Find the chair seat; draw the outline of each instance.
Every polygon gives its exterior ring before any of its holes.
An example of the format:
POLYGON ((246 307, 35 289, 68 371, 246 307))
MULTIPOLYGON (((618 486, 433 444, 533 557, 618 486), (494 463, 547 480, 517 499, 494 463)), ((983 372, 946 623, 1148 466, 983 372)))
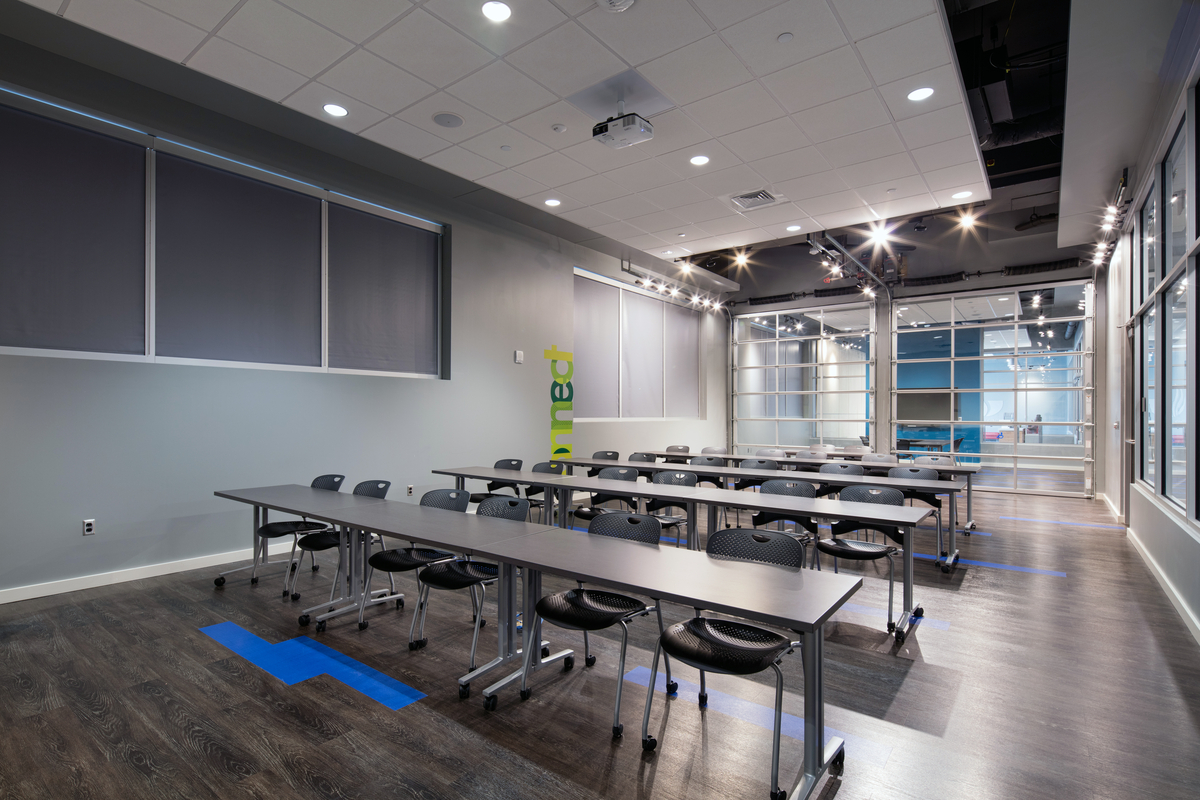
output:
POLYGON ((921 501, 931 506, 940 510, 942 506, 941 498, 936 494, 917 491, 904 491, 904 497, 921 501))
POLYGON ((327 526, 323 523, 305 520, 298 521, 282 521, 269 523, 258 528, 257 535, 263 538, 275 538, 290 535, 311 533, 325 530, 327 526))
POLYGON ((373 568, 380 571, 391 573, 409 571, 423 567, 437 561, 452 558, 454 554, 434 549, 413 547, 409 548, 387 550, 373 554, 368 560, 368 564, 373 568))
POLYGON ((302 549, 310 551, 322 551, 339 547, 341 536, 333 531, 324 531, 316 533, 309 534, 300 538, 297 545, 302 549))
MULTIPOLYGON (((471 503, 477 504, 482 502, 489 497, 498 496, 498 493, 488 492, 478 492, 474 493, 471 493, 469 501, 471 503)), ((514 496, 512 495, 506 494, 502 496, 514 496)))
POLYGON ((815 533, 818 529, 817 524, 812 521, 811 517, 798 515, 763 511, 753 513, 751 520, 752 526, 756 527, 778 521, 792 522, 809 531, 815 533))
POLYGON ((636 598, 604 591, 581 589, 580 588, 545 596, 535 606, 539 616, 561 627, 579 630, 593 631, 610 627, 631 614, 646 611, 646 605, 636 598))
POLYGON ((748 675, 763 671, 790 648, 789 639, 774 632, 739 622, 721 619, 697 617, 671 626, 661 636, 662 649, 670 656, 697 669, 727 674, 748 675))
POLYGON ((685 524, 687 521, 687 517, 682 516, 660 515, 653 515, 658 520, 663 528, 679 526, 685 524))
POLYGON ((850 539, 835 538, 821 540, 816 544, 820 552, 839 558, 854 560, 876 560, 894 552, 896 548, 886 544, 850 539))
POLYGON ((497 579, 499 569, 498 565, 480 562, 456 560, 433 564, 422 571, 419 577, 422 582, 434 588, 450 590, 458 590, 497 579))
POLYGON ((594 507, 580 507, 574 510, 574 517, 578 519, 590 521, 603 514, 610 513, 613 509, 609 509, 594 507))

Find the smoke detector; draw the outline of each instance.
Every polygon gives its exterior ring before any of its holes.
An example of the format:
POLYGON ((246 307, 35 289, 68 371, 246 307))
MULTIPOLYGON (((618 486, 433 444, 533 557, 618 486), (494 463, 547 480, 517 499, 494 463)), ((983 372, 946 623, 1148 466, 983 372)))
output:
POLYGON ((597 0, 598 7, 603 10, 612 13, 618 13, 626 10, 634 4, 635 0, 597 0))

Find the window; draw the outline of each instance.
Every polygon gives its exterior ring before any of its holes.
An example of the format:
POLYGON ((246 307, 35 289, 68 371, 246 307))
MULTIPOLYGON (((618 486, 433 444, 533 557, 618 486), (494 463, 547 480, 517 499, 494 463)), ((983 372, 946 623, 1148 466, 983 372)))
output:
POLYGON ((1187 402, 1188 385, 1187 374, 1188 361, 1187 288, 1186 274, 1174 282, 1165 295, 1167 314, 1165 321, 1166 340, 1170 342, 1170 387, 1165 406, 1165 424, 1170 432, 1164 457, 1164 479, 1166 496, 1181 506, 1186 506, 1187 492, 1187 443, 1188 439, 1187 402))
POLYGON ((1153 305, 1143 317, 1141 323, 1142 361, 1142 433, 1141 437, 1142 455, 1142 478, 1153 487, 1156 481, 1156 453, 1155 430, 1156 406, 1156 315, 1153 305))
POLYGON ((1161 235, 1164 269, 1172 267, 1187 253, 1187 202, 1186 183, 1187 161, 1185 144, 1186 140, 1186 130, 1181 126, 1171 147, 1164 165, 1164 210, 1161 235))
POLYGON ((1160 266, 1160 254, 1161 250, 1158 239, 1158 230, 1156 209, 1157 197, 1154 185, 1152 184, 1149 195, 1142 208, 1140 215, 1141 250, 1143 301, 1150 298, 1154 291, 1160 266))

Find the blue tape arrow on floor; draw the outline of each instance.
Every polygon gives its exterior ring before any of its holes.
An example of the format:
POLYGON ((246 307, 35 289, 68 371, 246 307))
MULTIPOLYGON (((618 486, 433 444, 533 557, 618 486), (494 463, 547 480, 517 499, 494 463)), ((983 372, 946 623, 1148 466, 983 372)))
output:
POLYGON ((301 637, 276 644, 269 643, 232 622, 225 622, 198 630, 288 685, 292 685, 320 675, 328 675, 391 709, 396 710, 424 698, 424 694, 343 654, 307 637, 301 637))

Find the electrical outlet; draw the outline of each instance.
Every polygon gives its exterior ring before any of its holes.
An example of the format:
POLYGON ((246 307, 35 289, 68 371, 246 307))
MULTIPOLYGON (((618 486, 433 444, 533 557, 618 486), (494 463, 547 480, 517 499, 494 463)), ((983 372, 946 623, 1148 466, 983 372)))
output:
POLYGON ((95 528, 96 521, 93 519, 85 519, 83 522, 83 535, 94 535, 96 531, 95 528))
POLYGON ((414 486, 412 485, 408 485, 407 488, 407 493, 408 497, 413 495, 414 486))

